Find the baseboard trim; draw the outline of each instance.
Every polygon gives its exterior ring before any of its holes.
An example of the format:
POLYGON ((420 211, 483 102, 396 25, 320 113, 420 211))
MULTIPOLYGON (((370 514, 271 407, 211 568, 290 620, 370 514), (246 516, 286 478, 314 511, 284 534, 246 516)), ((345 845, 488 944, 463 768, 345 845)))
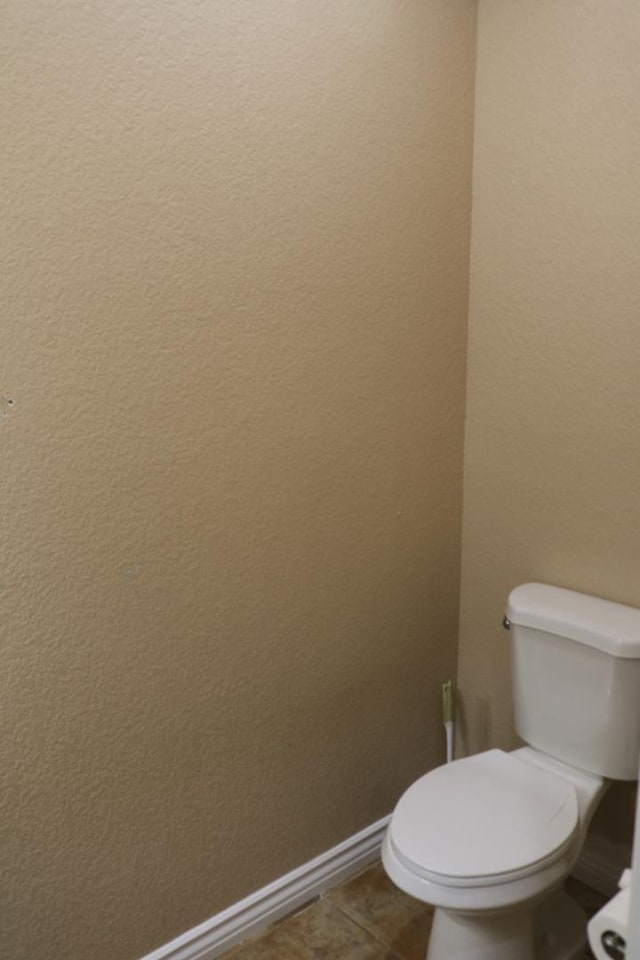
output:
POLYGON ((610 898, 617 892, 620 878, 623 872, 631 864, 631 851, 627 846, 615 845, 607 842, 600 837, 592 839, 588 837, 585 843, 579 859, 572 871, 572 875, 593 889, 610 898))
POLYGON ((145 956, 140 960, 213 960, 242 941, 255 935, 274 922, 371 863, 379 856, 382 839, 390 818, 387 816, 298 868, 287 874, 145 956))

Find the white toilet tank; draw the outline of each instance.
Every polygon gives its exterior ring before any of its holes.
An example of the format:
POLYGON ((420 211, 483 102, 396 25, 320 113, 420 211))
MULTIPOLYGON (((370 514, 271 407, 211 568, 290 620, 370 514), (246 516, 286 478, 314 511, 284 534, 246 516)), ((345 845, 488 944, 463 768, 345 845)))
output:
POLYGON ((640 755, 640 609, 540 583, 528 583, 514 589, 508 599, 507 616, 511 628, 514 713, 516 731, 525 742, 545 753, 580 769, 616 780, 637 780, 640 755))

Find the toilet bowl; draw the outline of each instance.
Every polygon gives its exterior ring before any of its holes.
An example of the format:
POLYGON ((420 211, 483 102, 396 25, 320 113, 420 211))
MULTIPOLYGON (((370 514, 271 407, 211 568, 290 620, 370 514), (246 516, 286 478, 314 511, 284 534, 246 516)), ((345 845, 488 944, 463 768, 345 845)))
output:
POLYGON ((422 777, 407 790, 395 809, 383 845, 383 864, 392 881, 405 892, 437 908, 427 960, 523 960, 541 956, 570 958, 585 940, 582 914, 570 905, 554 913, 567 916, 556 931, 545 929, 539 950, 535 949, 535 910, 560 887, 578 857, 586 828, 594 809, 609 784, 601 777, 575 770, 526 746, 510 753, 495 749, 439 768, 422 777))
POLYGON ((516 587, 510 594, 503 624, 510 632, 515 731, 528 746, 509 753, 493 750, 445 765, 423 776, 403 794, 392 816, 383 845, 383 863, 390 877, 405 892, 436 907, 427 960, 573 960, 586 941, 586 920, 560 888, 578 858, 592 814, 611 780, 636 780, 640 745, 640 609, 543 584, 531 583, 516 587))

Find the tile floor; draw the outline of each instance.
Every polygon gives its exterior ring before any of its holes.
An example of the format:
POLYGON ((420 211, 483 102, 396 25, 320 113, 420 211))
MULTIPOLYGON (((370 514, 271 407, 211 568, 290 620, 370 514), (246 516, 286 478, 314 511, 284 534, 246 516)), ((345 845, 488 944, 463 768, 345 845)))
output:
MULTIPOLYGON (((240 945, 224 955, 220 960, 332 960, 424 960, 430 931, 432 911, 423 904, 404 894, 392 885, 380 864, 376 864, 277 923, 258 938, 240 945)), ((567 891, 579 901, 590 917, 607 899, 572 878, 567 883, 567 891)), ((585 957, 592 956, 587 950, 585 957)))

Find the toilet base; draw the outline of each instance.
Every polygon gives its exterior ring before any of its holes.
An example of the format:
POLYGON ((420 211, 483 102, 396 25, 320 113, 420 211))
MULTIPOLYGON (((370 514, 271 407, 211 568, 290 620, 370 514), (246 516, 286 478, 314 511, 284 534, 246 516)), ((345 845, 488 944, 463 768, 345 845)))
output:
POLYGON ((559 891, 535 908, 529 905, 502 913, 462 913, 438 908, 435 912, 426 960, 575 960, 582 955, 586 944, 586 917, 580 907, 563 891, 559 891))

